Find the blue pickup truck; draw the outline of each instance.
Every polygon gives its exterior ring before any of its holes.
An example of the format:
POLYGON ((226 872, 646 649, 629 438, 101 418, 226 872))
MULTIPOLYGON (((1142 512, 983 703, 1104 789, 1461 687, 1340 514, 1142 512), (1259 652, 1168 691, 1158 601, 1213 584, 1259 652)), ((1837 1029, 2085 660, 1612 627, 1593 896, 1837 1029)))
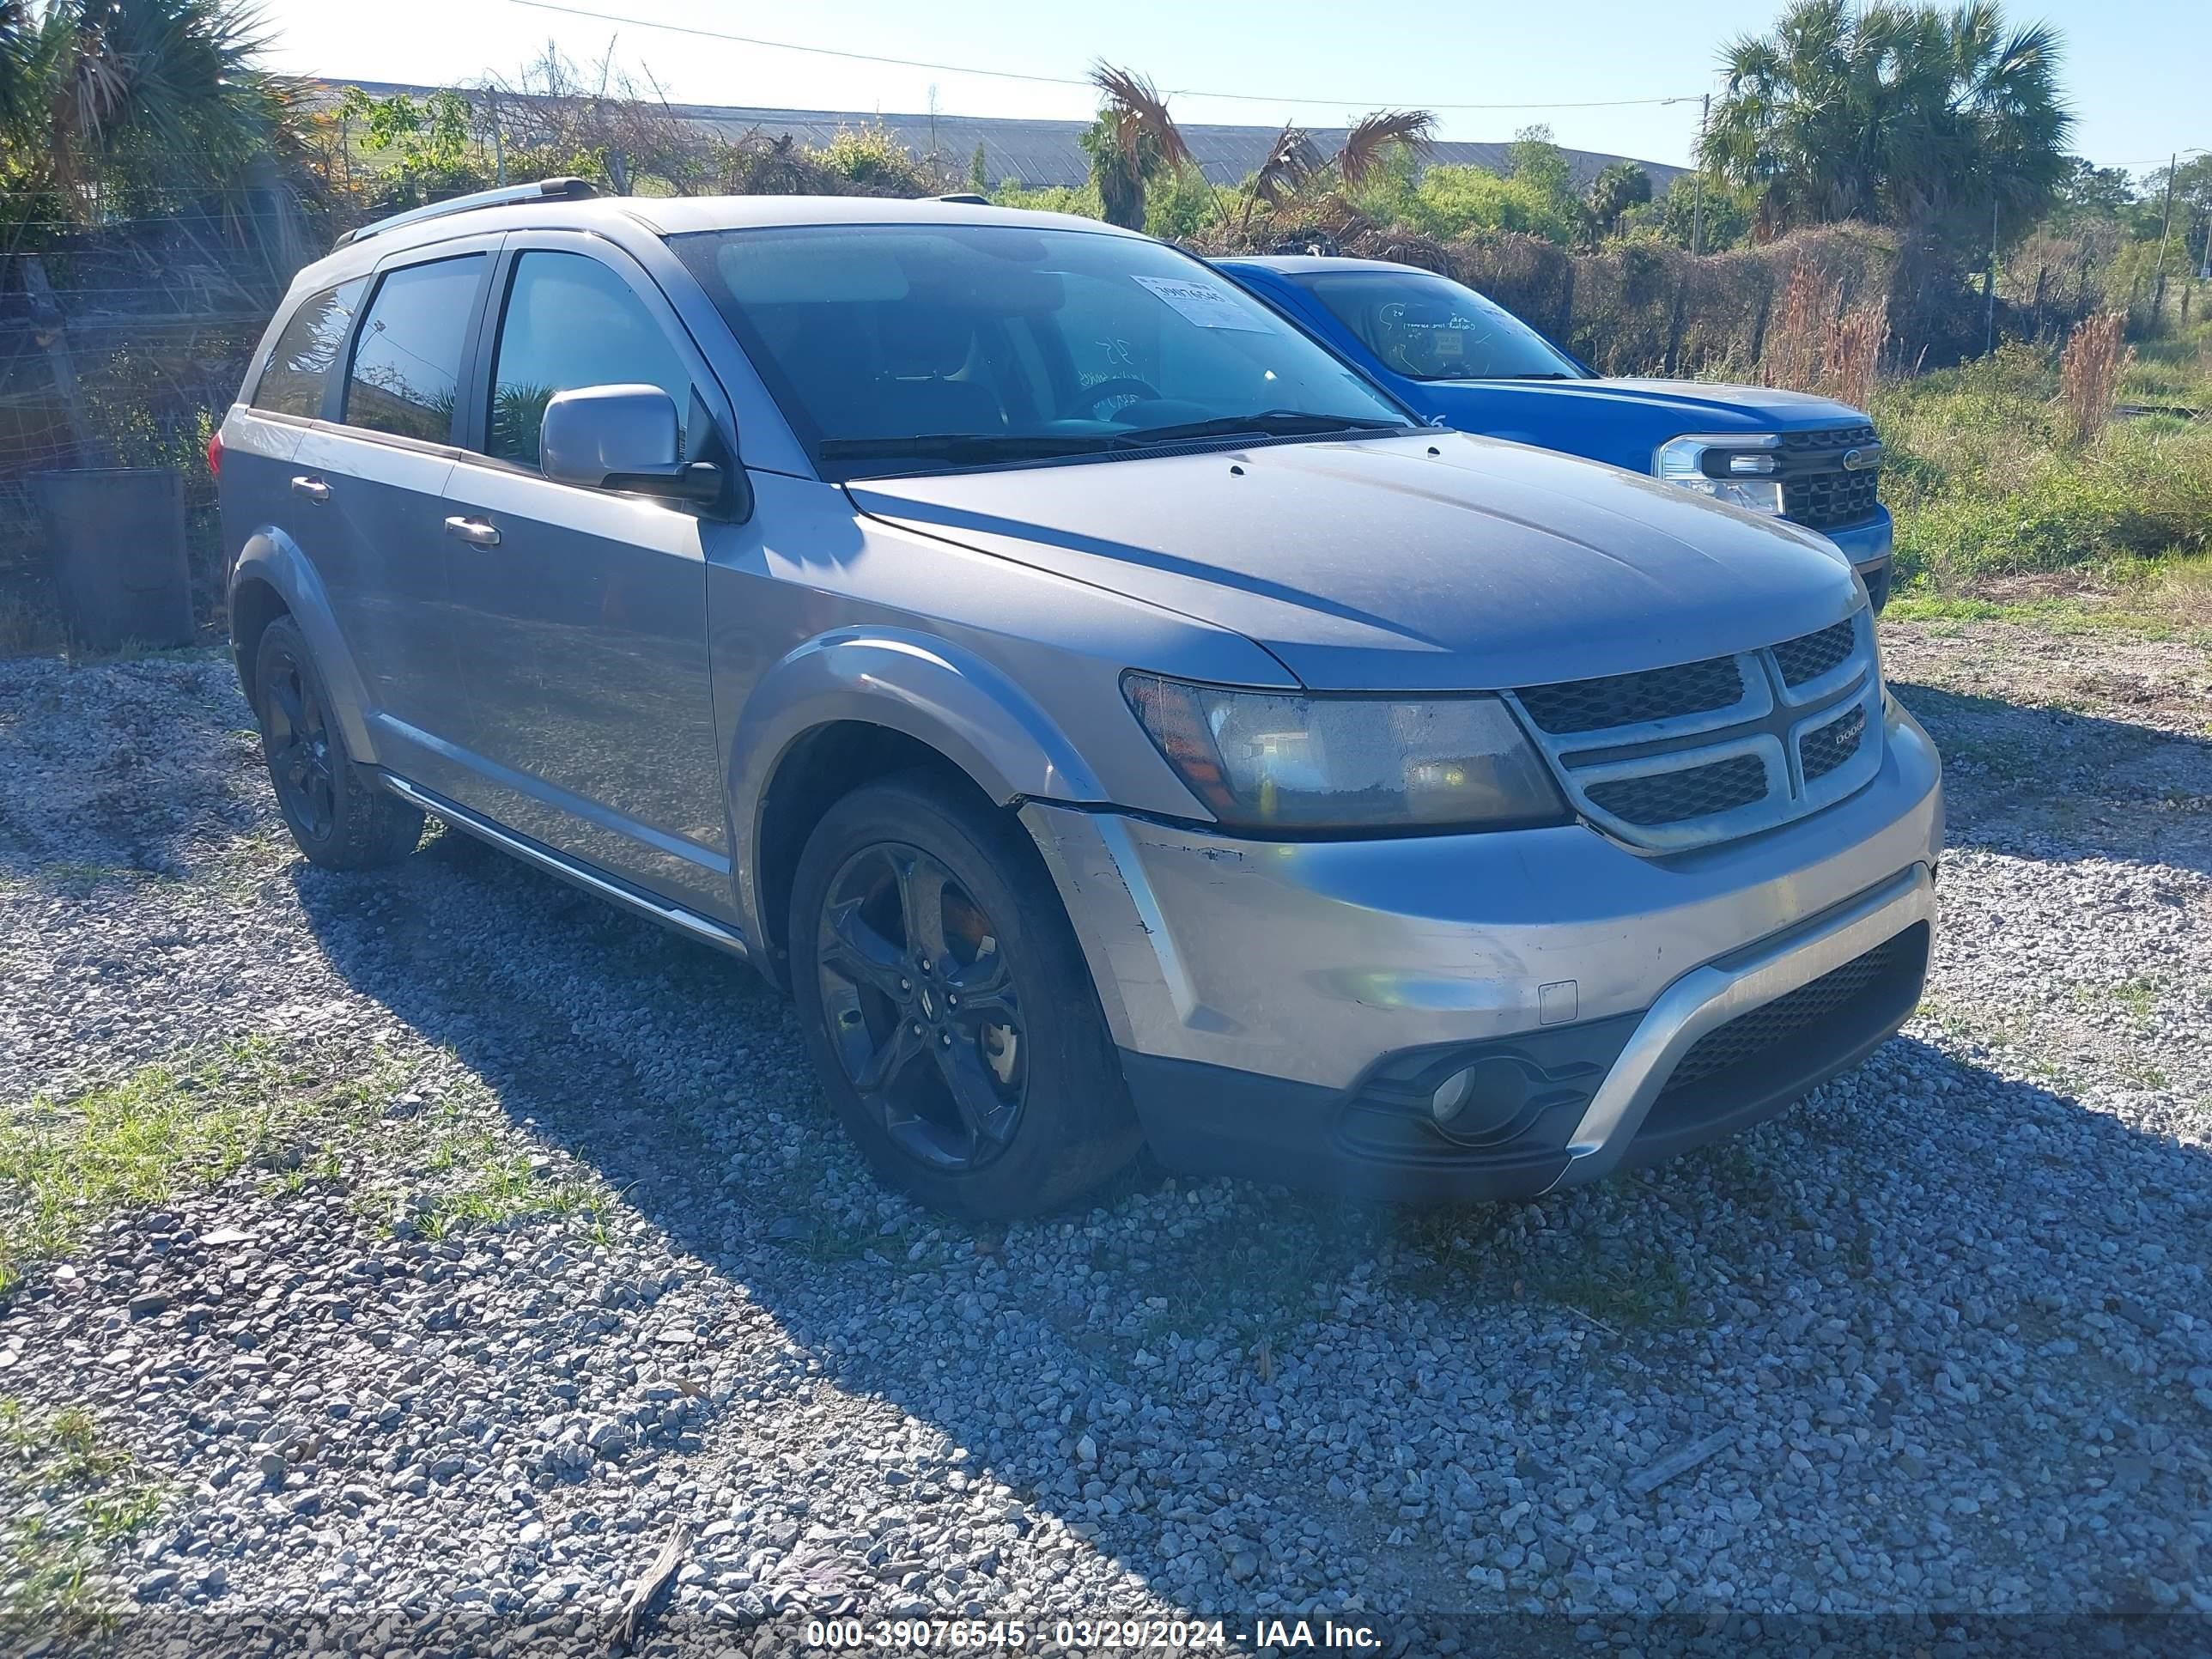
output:
POLYGON ((1282 256, 1216 260, 1219 270, 1358 364, 1419 411, 1456 428, 1571 453, 1656 477, 1815 530, 1837 544, 1859 573, 1877 610, 1887 602, 1891 581, 1892 518, 1876 497, 1882 448, 1867 414, 1829 399, 1782 390, 1689 381, 1600 377, 1495 303, 1455 281, 1413 266, 1342 257, 1282 256))

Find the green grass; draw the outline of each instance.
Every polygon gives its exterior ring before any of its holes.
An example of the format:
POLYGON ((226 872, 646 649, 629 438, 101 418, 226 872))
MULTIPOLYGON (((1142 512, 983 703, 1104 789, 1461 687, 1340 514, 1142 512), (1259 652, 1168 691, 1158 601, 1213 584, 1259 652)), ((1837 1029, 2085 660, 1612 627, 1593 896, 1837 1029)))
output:
POLYGON ((11 1397, 0 1401, 0 1626, 67 1635, 112 1623, 113 1613, 93 1588, 92 1575, 101 1553, 138 1534, 158 1516, 166 1498, 163 1487, 135 1474, 128 1452, 106 1441, 94 1416, 79 1407, 40 1415, 11 1397))
POLYGON ((1942 591, 1929 586, 1899 592, 1883 614, 1885 621, 1913 623, 1943 629, 1969 623, 1994 622, 2030 627, 2045 633, 2154 641, 2180 641, 2212 652, 2212 555, 2180 554, 2164 558, 2113 557, 2083 565, 2077 571, 2078 591, 2000 597, 1990 592, 1942 591))
POLYGON ((597 1191, 586 1182, 550 1177, 529 1155, 499 1152, 489 1136, 471 1137, 465 1153, 448 1143, 449 1155, 434 1166, 441 1173, 459 1174, 462 1179, 435 1196, 429 1212, 416 1224, 422 1236, 435 1242, 471 1228, 501 1228, 535 1219, 586 1215, 599 1225, 605 1204, 597 1191))
POLYGON ((299 1134, 315 1121, 356 1118, 388 1097, 404 1071, 386 1062, 339 1075, 283 1058, 273 1041, 256 1036, 179 1060, 142 1066, 118 1082, 58 1100, 43 1096, 9 1109, 0 1121, 0 1295, 11 1289, 28 1267, 70 1254, 94 1225, 124 1209, 154 1206, 181 1194, 213 1187, 250 1164, 268 1164, 281 1173, 317 1169, 293 1154, 299 1134))
MULTIPOLYGON (((1884 386, 1874 409, 1889 455, 1882 492, 1897 516, 1898 567, 1907 593, 1960 594, 1998 579, 2076 571, 2107 577, 2129 563, 2212 550, 2212 420, 2118 419, 2089 444, 2071 447, 2061 437, 2055 357, 2022 346, 2010 346, 1972 364, 1884 386)), ((2138 344, 2136 363, 2121 386, 2120 401, 2212 408, 2212 345, 2196 336, 2138 344)))

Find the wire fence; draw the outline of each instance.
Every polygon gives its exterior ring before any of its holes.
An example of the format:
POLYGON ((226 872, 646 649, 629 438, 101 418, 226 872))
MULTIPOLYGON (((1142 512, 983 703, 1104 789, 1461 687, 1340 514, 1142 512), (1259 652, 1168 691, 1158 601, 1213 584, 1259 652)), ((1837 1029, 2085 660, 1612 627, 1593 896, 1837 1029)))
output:
POLYGON ((0 643, 12 642, 53 611, 45 539, 36 504, 36 478, 46 471, 88 467, 168 467, 182 474, 197 611, 210 617, 220 608, 219 529, 205 453, 206 438, 234 394, 267 316, 311 246, 304 238, 270 236, 267 193, 213 190, 199 211, 118 218, 90 225, 26 218, 4 222, 11 246, 0 248, 0 643))

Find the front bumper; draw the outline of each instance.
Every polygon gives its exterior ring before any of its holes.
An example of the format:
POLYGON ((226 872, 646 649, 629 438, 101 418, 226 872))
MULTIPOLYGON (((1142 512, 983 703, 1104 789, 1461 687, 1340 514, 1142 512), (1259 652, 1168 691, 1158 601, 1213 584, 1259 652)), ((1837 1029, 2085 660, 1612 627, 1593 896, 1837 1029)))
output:
POLYGON ((1528 1195, 1676 1151, 1765 1115, 1863 1056, 1910 1013, 1923 976, 1943 817, 1938 762, 1924 732, 1894 703, 1886 705, 1883 767, 1865 789, 1820 814, 1746 840, 1666 858, 1640 857, 1583 825, 1507 833, 1333 842, 1258 842, 1033 802, 1023 812, 1067 901, 1154 1153, 1171 1169, 1247 1174, 1376 1194, 1437 1199, 1528 1195), (1473 1060, 1494 1061, 1523 1080, 1525 1103, 1512 1133, 1472 1147, 1434 1131, 1425 1105, 1435 1084, 1473 1060), (1817 1001, 1811 1025, 1714 1068, 1705 1049, 1698 1087, 1668 1086, 1701 1039, 1753 1011, 1794 1006, 1817 1001), (1878 974, 1859 960, 1886 947, 1878 974))
POLYGON ((1861 523, 1821 532, 1842 550, 1866 585, 1875 609, 1879 611, 1886 605, 1892 586, 1893 538, 1893 522, 1888 508, 1878 507, 1874 516, 1861 523))

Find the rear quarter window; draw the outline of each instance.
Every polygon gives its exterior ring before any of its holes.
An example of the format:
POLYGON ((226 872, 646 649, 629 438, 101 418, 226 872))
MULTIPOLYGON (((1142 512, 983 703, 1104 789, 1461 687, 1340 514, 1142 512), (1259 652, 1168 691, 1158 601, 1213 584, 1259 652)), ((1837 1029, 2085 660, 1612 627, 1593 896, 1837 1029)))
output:
POLYGON ((258 410, 308 418, 320 416, 329 382, 338 364, 350 324, 368 280, 364 276, 313 294, 299 305, 277 334, 263 363, 249 402, 258 410))

